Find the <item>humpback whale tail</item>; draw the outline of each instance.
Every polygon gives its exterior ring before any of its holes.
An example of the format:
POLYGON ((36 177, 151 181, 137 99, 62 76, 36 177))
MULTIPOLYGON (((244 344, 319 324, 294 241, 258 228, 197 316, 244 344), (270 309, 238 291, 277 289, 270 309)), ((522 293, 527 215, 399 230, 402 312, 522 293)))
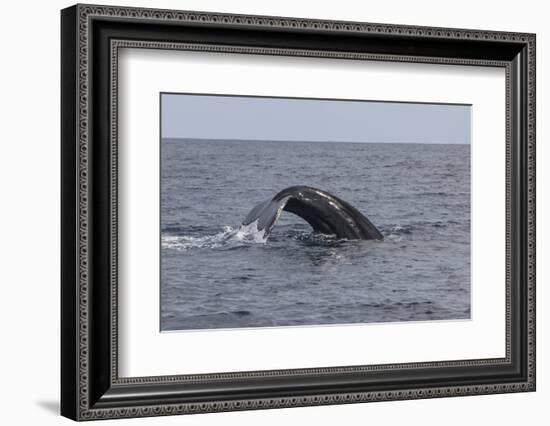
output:
POLYGON ((325 234, 332 234, 339 238, 370 240, 382 240, 383 236, 377 228, 360 212, 348 203, 329 193, 315 188, 304 186, 294 186, 285 189, 276 194, 273 198, 260 203, 251 210, 243 221, 242 225, 247 226, 255 222, 258 230, 264 232, 265 237, 268 236, 283 210, 296 214, 310 224, 315 231, 325 234))

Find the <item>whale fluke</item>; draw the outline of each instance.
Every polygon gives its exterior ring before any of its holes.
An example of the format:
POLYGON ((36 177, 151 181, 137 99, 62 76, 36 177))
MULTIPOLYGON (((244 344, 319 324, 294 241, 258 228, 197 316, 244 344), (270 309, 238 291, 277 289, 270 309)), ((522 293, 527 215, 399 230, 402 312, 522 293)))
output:
POLYGON ((369 240, 382 240, 383 236, 377 228, 360 212, 348 203, 329 193, 315 188, 304 186, 294 186, 285 189, 278 193, 274 197, 259 204, 250 211, 243 222, 244 227, 255 222, 258 230, 264 232, 264 236, 268 236, 283 210, 296 214, 309 223, 316 232, 334 235, 338 238, 369 240))

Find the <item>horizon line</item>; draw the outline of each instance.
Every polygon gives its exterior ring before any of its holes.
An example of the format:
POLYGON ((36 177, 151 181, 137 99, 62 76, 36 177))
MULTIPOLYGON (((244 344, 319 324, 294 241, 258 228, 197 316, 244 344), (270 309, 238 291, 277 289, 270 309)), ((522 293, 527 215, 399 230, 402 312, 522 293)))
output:
POLYGON ((373 141, 345 141, 323 140, 295 140, 273 139, 250 139, 228 138, 230 139, 222 138, 205 138, 183 137, 165 137, 161 136, 160 139, 175 140, 189 140, 200 141, 223 142, 268 142, 314 143, 341 143, 364 144, 415 144, 438 145, 471 145, 470 142, 463 143, 457 142, 409 142, 393 141, 389 142, 373 141))

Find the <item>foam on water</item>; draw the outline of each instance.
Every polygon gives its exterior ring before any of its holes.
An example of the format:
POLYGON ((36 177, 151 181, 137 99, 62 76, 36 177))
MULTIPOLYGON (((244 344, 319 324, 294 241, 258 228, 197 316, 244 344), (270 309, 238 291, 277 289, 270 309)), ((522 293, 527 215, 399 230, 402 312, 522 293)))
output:
POLYGON ((257 221, 247 225, 243 225, 236 229, 230 226, 225 226, 222 232, 210 235, 200 236, 169 234, 162 234, 162 248, 171 249, 183 251, 198 248, 212 248, 233 247, 253 243, 264 243, 268 240, 264 230, 257 230, 257 221))

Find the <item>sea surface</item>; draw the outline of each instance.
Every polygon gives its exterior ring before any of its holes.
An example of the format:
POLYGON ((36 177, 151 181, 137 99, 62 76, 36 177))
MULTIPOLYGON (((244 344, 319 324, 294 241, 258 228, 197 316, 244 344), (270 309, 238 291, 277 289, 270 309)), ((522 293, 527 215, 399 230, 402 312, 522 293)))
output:
POLYGON ((442 144, 398 144, 162 139, 161 153, 161 331, 203 329, 466 319, 470 318, 470 146, 442 144), (240 223, 255 205, 272 197, 282 189, 296 185, 307 185, 327 191, 355 206, 375 224, 384 236, 384 241, 351 241, 314 233, 306 222, 291 213, 283 212, 267 241, 249 229, 241 229, 240 223))

